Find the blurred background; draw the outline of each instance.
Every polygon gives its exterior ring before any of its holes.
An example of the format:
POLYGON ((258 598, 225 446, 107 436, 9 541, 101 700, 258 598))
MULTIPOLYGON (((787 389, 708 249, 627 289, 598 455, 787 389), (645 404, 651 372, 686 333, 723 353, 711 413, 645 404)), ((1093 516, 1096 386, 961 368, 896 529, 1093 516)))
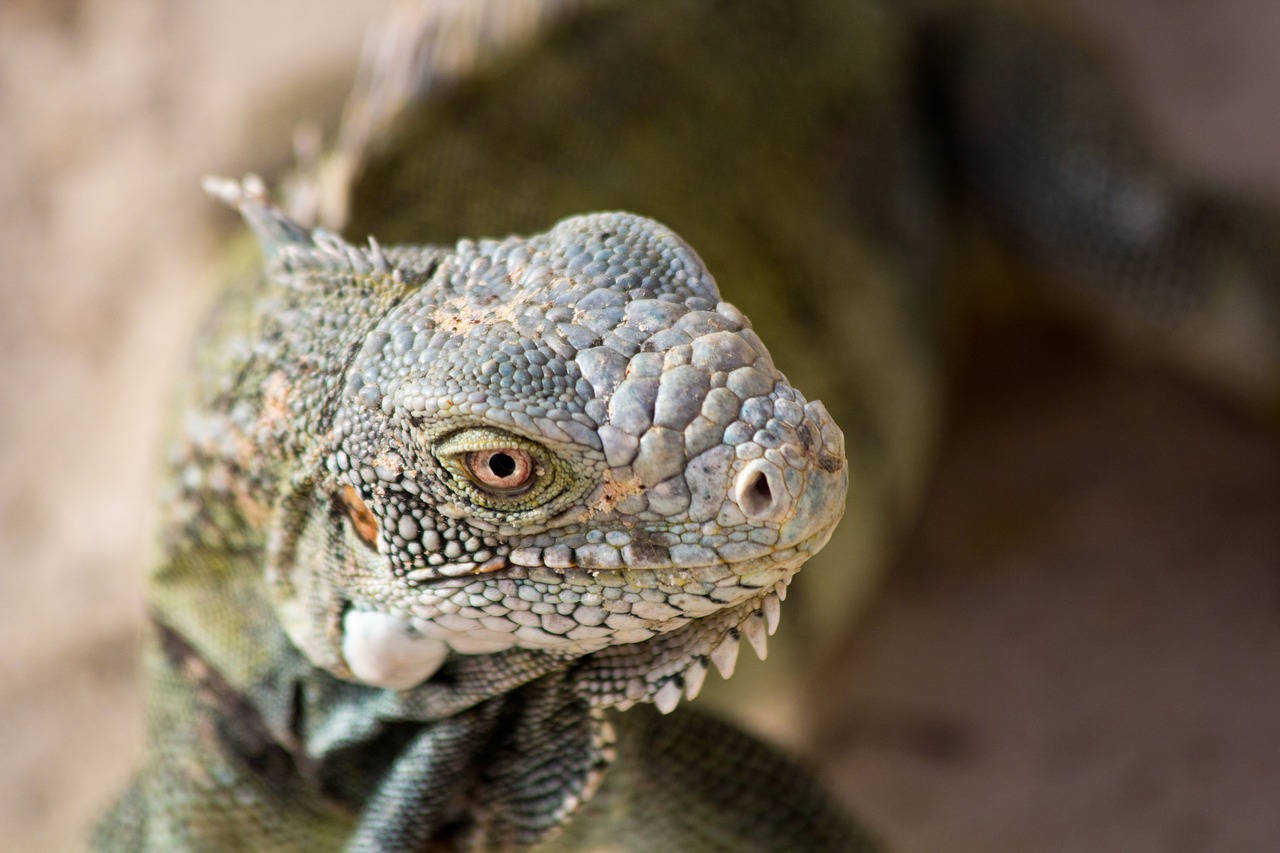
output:
MULTIPOLYGON (((963 355, 942 458, 922 511, 876 598, 817 674, 821 685, 792 726, 773 732, 811 757, 866 822, 903 851, 1280 850, 1280 527, 1280 436, 1156 363, 1105 346, 1069 327, 994 322, 963 355)), ((142 597, 151 480, 165 395, 207 294, 207 272, 229 220, 198 191, 201 175, 278 171, 290 163, 292 130, 306 120, 332 130, 368 22, 389 3, 330 0, 3 0, 0 4, 0 851, 74 850, 79 833, 125 780, 141 745, 143 711, 134 661, 145 613, 142 597)), ((1062 4, 1108 50, 1164 146, 1213 184, 1280 196, 1280 4, 1263 0, 1071 0, 1062 4)))

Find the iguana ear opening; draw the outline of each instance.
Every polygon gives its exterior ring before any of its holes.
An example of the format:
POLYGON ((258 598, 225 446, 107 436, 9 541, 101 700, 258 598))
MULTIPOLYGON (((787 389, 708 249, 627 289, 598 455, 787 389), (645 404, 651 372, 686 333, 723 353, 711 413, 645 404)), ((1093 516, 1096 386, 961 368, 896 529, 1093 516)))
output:
POLYGON ((356 488, 349 484, 344 484, 340 492, 341 501, 345 509, 347 517, 359 539, 370 548, 376 550, 379 536, 379 526, 375 515, 360 495, 356 488))
POLYGON ((349 681, 356 678, 342 654, 344 635, 343 618, 350 606, 350 600, 336 582, 342 574, 334 567, 358 554, 354 538, 366 544, 365 535, 371 535, 375 549, 379 530, 372 513, 353 488, 350 495, 340 492, 335 495, 308 479, 279 498, 271 524, 266 563, 266 580, 272 606, 287 636, 309 662, 349 681), (343 528, 349 518, 357 536, 348 535, 343 528), (354 507, 348 508, 347 500, 359 501, 354 507), (356 518, 366 531, 360 533, 356 518))

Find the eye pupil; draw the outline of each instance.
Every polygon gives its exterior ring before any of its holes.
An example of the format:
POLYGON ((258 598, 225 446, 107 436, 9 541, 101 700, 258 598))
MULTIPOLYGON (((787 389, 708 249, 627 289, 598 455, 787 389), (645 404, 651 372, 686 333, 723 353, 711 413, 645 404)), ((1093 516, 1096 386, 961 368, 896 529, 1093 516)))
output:
POLYGON ((503 453, 495 453, 489 458, 488 465, 490 470, 497 478, 506 478, 515 473, 517 467, 517 463, 509 454, 503 453))

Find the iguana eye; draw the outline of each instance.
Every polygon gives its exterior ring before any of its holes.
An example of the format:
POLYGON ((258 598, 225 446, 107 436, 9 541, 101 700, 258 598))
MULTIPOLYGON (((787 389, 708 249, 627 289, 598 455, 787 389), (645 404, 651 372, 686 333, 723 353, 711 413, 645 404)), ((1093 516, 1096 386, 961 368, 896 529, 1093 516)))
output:
POLYGON ((466 502, 478 516, 507 523, 549 516, 561 510, 591 485, 590 479, 577 473, 564 457, 534 440, 488 426, 475 426, 463 428, 440 439, 431 449, 441 468, 440 475, 443 485, 466 502))
POLYGON ((376 549, 379 530, 376 517, 355 488, 348 484, 342 487, 341 498, 349 520, 357 535, 366 546, 376 549))
POLYGON ((537 473, 533 458, 527 451, 513 447, 469 452, 463 457, 466 471, 476 485, 494 494, 507 495, 519 494, 531 486, 537 473))

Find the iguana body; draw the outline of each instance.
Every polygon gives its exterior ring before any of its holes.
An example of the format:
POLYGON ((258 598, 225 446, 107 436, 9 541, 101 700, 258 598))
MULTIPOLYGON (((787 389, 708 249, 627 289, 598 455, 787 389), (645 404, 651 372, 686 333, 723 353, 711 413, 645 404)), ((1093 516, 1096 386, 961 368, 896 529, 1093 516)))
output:
MULTIPOLYGON (((510 849, 546 842, 566 849, 845 850, 868 844, 797 769, 729 728, 681 710, 661 719, 629 705, 652 701, 665 711, 699 688, 710 663, 730 671, 739 636, 761 645, 791 573, 830 535, 848 484, 849 524, 808 572, 837 618, 881 557, 926 468, 942 390, 939 284, 960 252, 948 211, 954 188, 968 188, 1041 257, 1170 305, 1154 325, 1163 336, 1217 342, 1201 347, 1253 393, 1276 387, 1270 266, 1237 218, 1180 217, 1198 202, 1120 134, 1125 122, 1072 51, 1035 50, 1045 33, 996 18, 923 29, 891 2, 513 4, 506 14, 554 7, 534 37, 492 44, 474 33, 475 51, 425 50, 423 67, 374 77, 318 192, 353 241, 371 234, 390 248, 360 247, 295 224, 249 188, 217 189, 247 216, 266 252, 267 284, 248 260, 209 328, 177 434, 152 597, 158 628, 150 655, 153 741, 145 768, 98 838, 107 849, 510 849), (827 400, 848 434, 848 461, 831 418, 790 388, 738 311, 722 303, 707 271, 763 328, 786 372, 827 400), (1243 294, 1257 305, 1243 349, 1219 346, 1243 294), (1023 63, 1027 80, 1062 95, 1037 114, 1006 78, 1023 63), (1135 221, 1133 197, 1154 201, 1164 217, 1135 221), (627 215, 577 216, 597 210, 630 209, 670 226, 627 215), (1108 236, 1073 243, 1084 220, 1108 236), (921 61, 922 45, 936 46, 941 72, 921 61), (1027 140, 1014 157, 992 143, 1027 140), (1087 169, 1055 168, 1078 154, 1087 169)), ((423 24, 396 37, 421 51, 434 30, 423 24)), ((504 7, 480 4, 462 16, 478 25, 504 7)))
MULTIPOLYGON (((669 713, 683 694, 696 695, 711 663, 730 672, 741 635, 762 651, 790 576, 828 538, 843 510, 846 476, 842 436, 820 403, 809 403, 785 382, 742 314, 722 299, 701 260, 670 230, 639 216, 608 213, 572 218, 535 237, 460 242, 451 248, 355 247, 328 233, 307 231, 262 200, 258 186, 212 188, 243 211, 267 255, 267 280, 223 301, 183 418, 164 524, 164 560, 154 579, 156 745, 138 786, 103 839, 127 849, 310 849, 344 843, 353 850, 415 850, 434 842, 481 850, 526 847, 555 831, 592 796, 613 759, 615 731, 604 710, 652 701, 669 713)), ((732 758, 765 782, 786 765, 754 744, 732 758)), ((698 771, 750 790, 728 764, 698 771)), ((838 817, 818 811, 814 829, 837 839, 838 817)))

